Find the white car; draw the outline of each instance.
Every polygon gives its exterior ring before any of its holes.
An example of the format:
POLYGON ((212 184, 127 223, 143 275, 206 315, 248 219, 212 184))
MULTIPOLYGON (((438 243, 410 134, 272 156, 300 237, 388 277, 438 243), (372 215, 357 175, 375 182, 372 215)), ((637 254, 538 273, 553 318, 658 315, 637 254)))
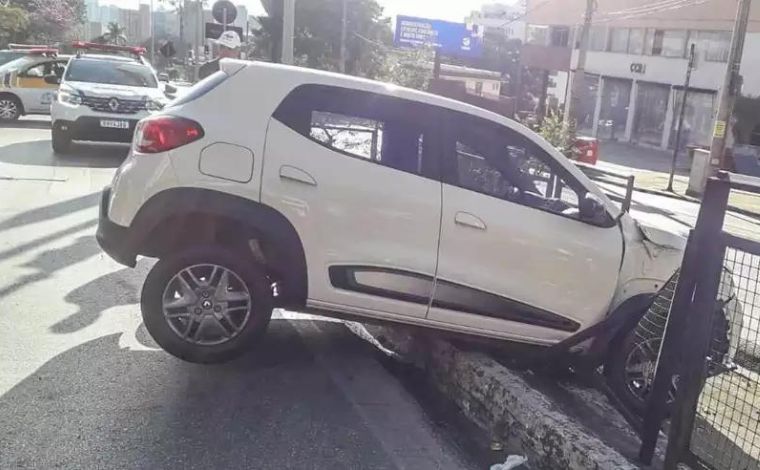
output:
POLYGON ((189 93, 155 115, 138 123, 130 154, 103 193, 97 238, 102 248, 120 263, 134 267, 138 255, 160 258, 145 281, 141 303, 145 326, 156 341, 168 352, 189 361, 214 362, 230 359, 252 346, 267 325, 274 306, 332 316, 402 323, 473 336, 527 343, 580 353, 593 364, 612 360, 619 390, 635 386, 627 373, 642 364, 628 364, 637 342, 633 329, 679 266, 685 241, 677 236, 641 226, 611 202, 578 168, 536 134, 510 119, 457 101, 366 79, 292 67, 223 59, 220 71, 201 81, 189 93))
POLYGON ((50 114, 50 106, 55 97, 58 85, 54 83, 48 83, 45 79, 46 75, 61 78, 70 56, 59 56, 56 49, 44 48, 17 50, 10 51, 23 55, 0 66, 0 121, 14 121, 23 115, 38 114, 50 114))
MULTIPOLYGON (((141 58, 141 48, 80 44, 80 49, 107 52, 116 52, 121 50, 134 53, 130 56, 79 53, 69 61, 60 84, 58 95, 51 107, 52 129, 52 146, 55 152, 64 153, 68 151, 72 140, 131 143, 135 126, 139 120, 163 108, 168 101, 165 95, 166 88, 160 85, 154 69, 141 58)), ((48 77, 49 82, 56 82, 56 77, 48 77)))

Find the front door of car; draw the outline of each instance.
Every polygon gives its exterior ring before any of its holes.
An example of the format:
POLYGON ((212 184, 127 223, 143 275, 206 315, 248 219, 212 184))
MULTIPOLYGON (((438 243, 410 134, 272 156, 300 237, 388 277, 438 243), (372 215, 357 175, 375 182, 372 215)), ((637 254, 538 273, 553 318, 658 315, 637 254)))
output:
POLYGON ((17 80, 17 93, 21 99, 26 113, 49 113, 51 104, 56 95, 57 85, 45 83, 44 76, 51 74, 56 74, 62 76, 65 65, 65 61, 50 61, 37 64, 20 71, 17 80))
POLYGON ((582 220, 579 205, 586 193, 582 184, 550 154, 521 132, 487 120, 451 112, 445 128, 446 132, 441 242, 435 292, 428 319, 512 337, 518 340, 540 343, 555 342, 600 320, 606 313, 616 287, 623 246, 621 231, 606 213, 596 220, 582 220))
POLYGON ((268 126, 262 188, 262 202, 278 210, 288 218, 300 236, 306 254, 309 304, 313 307, 381 316, 425 317, 433 286, 440 226, 441 190, 435 149, 434 126, 424 105, 379 94, 319 85, 306 85, 296 89, 286 98, 275 113, 268 126))

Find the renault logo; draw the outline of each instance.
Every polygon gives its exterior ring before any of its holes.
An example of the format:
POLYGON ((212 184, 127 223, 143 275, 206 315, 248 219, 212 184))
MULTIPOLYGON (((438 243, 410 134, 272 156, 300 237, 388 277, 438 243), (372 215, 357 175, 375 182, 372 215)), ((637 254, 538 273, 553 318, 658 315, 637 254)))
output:
POLYGON ((113 111, 117 111, 120 105, 119 99, 113 98, 109 100, 108 104, 109 108, 113 111))

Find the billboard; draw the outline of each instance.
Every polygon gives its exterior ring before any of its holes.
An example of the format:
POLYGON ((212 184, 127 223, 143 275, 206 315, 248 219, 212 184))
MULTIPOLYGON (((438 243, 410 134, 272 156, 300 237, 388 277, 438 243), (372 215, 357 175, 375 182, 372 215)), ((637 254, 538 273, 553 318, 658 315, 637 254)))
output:
POLYGON ((418 47, 424 45, 429 45, 438 49, 441 54, 447 55, 471 57, 479 57, 482 53, 482 36, 477 25, 469 25, 445 21, 398 15, 397 19, 394 40, 395 45, 399 47, 418 47))

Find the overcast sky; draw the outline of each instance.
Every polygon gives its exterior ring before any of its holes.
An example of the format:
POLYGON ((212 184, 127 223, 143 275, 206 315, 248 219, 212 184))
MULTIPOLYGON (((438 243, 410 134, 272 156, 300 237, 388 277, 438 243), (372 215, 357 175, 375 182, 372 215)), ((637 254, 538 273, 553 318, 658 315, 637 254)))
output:
MULTIPOLYGON (((482 4, 494 2, 490 0, 377 0, 384 8, 385 15, 393 17, 399 14, 432 18, 460 22, 473 10, 478 10, 482 4)), ((100 0, 99 4, 113 4, 125 8, 137 8, 138 3, 150 3, 146 0, 100 0)), ((233 3, 247 5, 250 14, 257 15, 264 13, 259 0, 233 0, 233 3)), ((499 3, 514 3, 516 0, 503 0, 499 3)), ((154 0, 154 5, 158 7, 158 0, 154 0)))

